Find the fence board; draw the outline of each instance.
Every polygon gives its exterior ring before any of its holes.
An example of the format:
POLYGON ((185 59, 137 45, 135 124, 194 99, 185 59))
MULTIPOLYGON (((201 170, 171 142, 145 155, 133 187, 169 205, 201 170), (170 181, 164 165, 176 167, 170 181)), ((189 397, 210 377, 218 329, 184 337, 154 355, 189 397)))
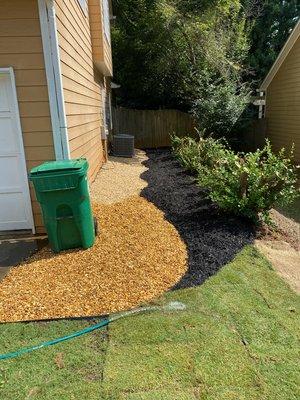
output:
POLYGON ((267 119, 254 119, 249 125, 241 135, 241 136, 243 143, 243 150, 246 151, 256 151, 258 148, 262 148, 264 146, 266 137, 267 137, 267 119))
POLYGON ((147 148, 170 147, 170 135, 175 134, 180 137, 195 134, 195 122, 191 115, 177 110, 142 110, 128 109, 120 107, 112 109, 113 118, 114 134, 130 134, 135 136, 135 146, 138 148, 147 148))

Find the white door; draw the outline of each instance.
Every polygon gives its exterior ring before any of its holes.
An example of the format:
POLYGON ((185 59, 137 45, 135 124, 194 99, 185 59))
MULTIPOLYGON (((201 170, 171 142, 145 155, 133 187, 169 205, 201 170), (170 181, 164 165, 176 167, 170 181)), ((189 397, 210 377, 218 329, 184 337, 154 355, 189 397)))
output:
POLYGON ((0 69, 0 231, 15 230, 34 230, 31 205, 30 199, 23 144, 16 90, 13 72, 12 68, 0 69))

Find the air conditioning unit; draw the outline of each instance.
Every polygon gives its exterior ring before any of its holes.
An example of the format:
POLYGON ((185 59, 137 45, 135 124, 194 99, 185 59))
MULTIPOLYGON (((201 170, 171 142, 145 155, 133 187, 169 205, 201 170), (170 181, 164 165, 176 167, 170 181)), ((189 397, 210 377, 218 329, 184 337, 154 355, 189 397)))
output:
POLYGON ((128 157, 130 158, 134 156, 134 136, 125 134, 118 134, 113 136, 113 154, 114 156, 123 157, 128 157))

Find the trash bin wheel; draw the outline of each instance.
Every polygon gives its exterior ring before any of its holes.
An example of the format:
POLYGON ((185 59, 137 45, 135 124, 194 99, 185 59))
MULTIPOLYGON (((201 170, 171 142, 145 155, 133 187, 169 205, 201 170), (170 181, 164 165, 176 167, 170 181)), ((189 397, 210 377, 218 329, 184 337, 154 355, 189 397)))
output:
POLYGON ((98 227, 98 222, 96 218, 95 217, 93 218, 94 222, 94 228, 95 236, 97 237, 99 232, 98 227))

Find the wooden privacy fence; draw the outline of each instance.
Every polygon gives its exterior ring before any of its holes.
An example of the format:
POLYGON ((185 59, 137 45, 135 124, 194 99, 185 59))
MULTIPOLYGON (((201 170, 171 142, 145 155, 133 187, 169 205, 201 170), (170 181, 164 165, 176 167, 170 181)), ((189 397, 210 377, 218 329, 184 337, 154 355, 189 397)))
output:
POLYGON ((265 144, 265 140, 267 136, 267 119, 256 119, 252 121, 251 122, 247 128, 246 127, 243 133, 242 131, 243 151, 255 151, 259 148, 262 148, 265 144))
POLYGON ((130 134, 135 136, 135 147, 140 148, 151 148, 166 147, 170 146, 170 135, 174 133, 179 136, 191 135, 195 133, 195 123, 191 115, 177 110, 138 110, 119 107, 112 110, 113 118, 113 130, 114 134, 130 134))

